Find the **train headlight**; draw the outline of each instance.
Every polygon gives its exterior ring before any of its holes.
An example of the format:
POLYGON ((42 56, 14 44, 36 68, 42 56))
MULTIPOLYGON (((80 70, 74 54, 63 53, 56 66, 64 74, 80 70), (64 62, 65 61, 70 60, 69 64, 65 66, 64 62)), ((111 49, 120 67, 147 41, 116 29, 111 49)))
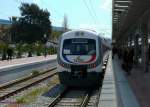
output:
POLYGON ((62 67, 64 67, 64 64, 61 64, 62 67))
POLYGON ((95 68, 96 66, 96 64, 92 64, 92 68, 95 68))

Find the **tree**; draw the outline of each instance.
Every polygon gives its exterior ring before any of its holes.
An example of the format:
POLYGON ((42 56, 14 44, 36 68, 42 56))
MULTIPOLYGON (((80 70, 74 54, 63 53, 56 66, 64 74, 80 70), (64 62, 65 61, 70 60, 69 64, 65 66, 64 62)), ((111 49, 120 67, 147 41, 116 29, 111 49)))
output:
POLYGON ((63 26, 63 32, 69 31, 68 30, 68 20, 66 15, 64 15, 63 26))
POLYGON ((0 28, 0 42, 3 41, 1 42, 9 43, 11 41, 10 32, 10 26, 8 26, 2 25, 0 28))
POLYGON ((48 39, 48 35, 50 35, 51 31, 51 23, 49 19, 50 13, 46 10, 41 9, 35 4, 22 3, 21 7, 20 8, 21 13, 21 17, 15 22, 13 26, 12 31, 14 35, 13 36, 13 40, 16 42, 21 42, 19 41, 31 44, 35 42, 40 41, 43 39, 43 35, 46 34, 48 39))
POLYGON ((53 30, 51 34, 51 40, 56 41, 57 41, 59 37, 63 32, 61 31, 55 31, 53 30))

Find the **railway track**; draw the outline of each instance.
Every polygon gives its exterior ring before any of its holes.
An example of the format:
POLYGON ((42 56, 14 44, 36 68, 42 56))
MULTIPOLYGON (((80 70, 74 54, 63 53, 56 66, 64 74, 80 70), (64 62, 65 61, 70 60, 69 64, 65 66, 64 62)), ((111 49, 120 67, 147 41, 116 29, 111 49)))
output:
MULTIPOLYGON (((96 103, 93 101, 97 101, 95 100, 97 99, 93 100, 90 98, 92 93, 93 93, 93 89, 89 90, 85 90, 77 89, 79 90, 66 88, 64 91, 51 101, 51 102, 48 107, 85 107, 89 105, 90 107, 91 103, 92 103, 92 105, 94 104, 93 103, 96 103)), ((93 106, 91 106, 92 107, 93 107, 93 106)))
POLYGON ((39 83, 47 79, 52 77, 53 76, 57 74, 56 70, 55 72, 56 67, 55 67, 51 68, 51 69, 44 72, 37 74, 39 75, 25 77, 14 81, 9 83, 4 84, 0 86, 0 101, 1 101, 14 95, 20 92, 29 88, 30 87, 34 86, 39 83))
MULTIPOLYGON (((78 89, 79 90, 71 90, 67 88, 66 90, 65 90, 55 98, 53 98, 50 100, 50 104, 48 103, 49 106, 48 107, 81 107, 97 107, 99 97, 100 93, 100 91, 94 90, 87 91, 78 89)), ((12 82, 1 85, 0 86, 0 101, 1 101, 14 95, 20 92, 29 88, 30 87, 34 86, 39 83, 55 75, 56 73, 55 71, 56 67, 53 67, 53 68, 47 71, 41 73, 35 76, 31 76, 25 77, 24 78, 13 81, 12 82)), ((105 65, 104 72, 108 61, 108 57, 106 57, 104 63, 104 67, 105 65)))
MULTIPOLYGON (((66 88, 64 91, 51 101, 51 102, 48 107, 96 107, 98 106, 98 102, 100 95, 100 89, 102 88, 97 89, 93 89, 85 91, 84 89, 84 91, 80 89, 78 90, 77 90, 66 88)), ((105 72, 108 60, 109 54, 105 59, 103 64, 104 70, 103 68, 103 72, 105 72)))

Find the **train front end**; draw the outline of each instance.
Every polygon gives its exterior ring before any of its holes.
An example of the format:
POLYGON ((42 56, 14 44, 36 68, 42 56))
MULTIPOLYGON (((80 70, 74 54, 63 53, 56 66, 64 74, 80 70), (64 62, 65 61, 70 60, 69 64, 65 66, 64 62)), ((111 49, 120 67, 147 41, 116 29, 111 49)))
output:
POLYGON ((60 83, 65 85, 68 86, 90 87, 93 86, 99 86, 101 82, 102 73, 101 69, 102 63, 102 58, 99 39, 94 33, 82 31, 77 31, 73 32, 70 32, 65 34, 61 37, 60 42, 58 56, 58 71, 60 82, 60 83))

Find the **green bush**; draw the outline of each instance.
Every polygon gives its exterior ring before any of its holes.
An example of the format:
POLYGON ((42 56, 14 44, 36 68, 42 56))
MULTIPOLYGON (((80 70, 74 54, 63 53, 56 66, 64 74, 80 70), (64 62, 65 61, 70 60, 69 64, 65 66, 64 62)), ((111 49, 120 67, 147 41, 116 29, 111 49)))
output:
POLYGON ((36 70, 35 70, 33 71, 32 72, 32 76, 35 76, 39 74, 40 72, 36 70))
POLYGON ((23 98, 18 98, 17 97, 16 102, 21 104, 22 103, 26 103, 26 99, 22 97, 23 98))

